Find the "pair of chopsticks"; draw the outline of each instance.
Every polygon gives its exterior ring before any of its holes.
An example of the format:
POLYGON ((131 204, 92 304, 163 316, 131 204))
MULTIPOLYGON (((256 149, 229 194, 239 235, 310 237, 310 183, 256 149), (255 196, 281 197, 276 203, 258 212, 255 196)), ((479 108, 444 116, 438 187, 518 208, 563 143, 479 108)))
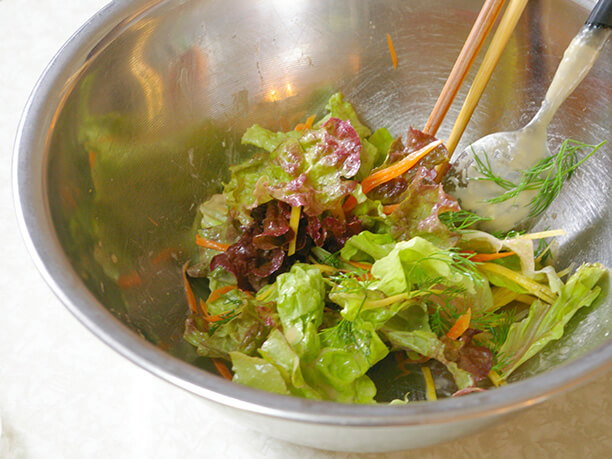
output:
MULTIPOLYGON (((505 0, 486 0, 451 71, 443 89, 425 126, 424 131, 431 135, 435 134, 447 113, 455 97, 501 10, 505 0)), ((452 155, 471 117, 509 39, 526 5, 528 0, 511 0, 504 13, 488 48, 482 63, 473 81, 467 96, 446 143, 447 151, 452 155)))

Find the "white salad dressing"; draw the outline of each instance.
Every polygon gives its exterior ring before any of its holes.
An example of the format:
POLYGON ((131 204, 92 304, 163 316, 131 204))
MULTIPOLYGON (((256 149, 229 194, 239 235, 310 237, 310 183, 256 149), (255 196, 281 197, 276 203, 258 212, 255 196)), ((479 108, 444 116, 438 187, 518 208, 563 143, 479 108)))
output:
POLYGON ((456 175, 449 180, 457 187, 452 193, 459 201, 463 208, 484 216, 490 216, 491 220, 482 224, 483 228, 490 231, 506 231, 524 222, 529 216, 529 203, 537 194, 537 190, 522 192, 517 198, 493 204, 485 202, 501 194, 505 191, 493 181, 476 179, 483 176, 473 158, 473 151, 483 160, 486 151, 493 173, 497 176, 515 183, 519 182, 523 171, 531 167, 544 158, 550 155, 547 145, 547 128, 557 109, 574 90, 590 70, 611 33, 611 29, 586 25, 580 31, 567 48, 539 111, 527 125, 518 131, 497 133, 486 136, 473 143, 460 154, 454 164, 456 175))

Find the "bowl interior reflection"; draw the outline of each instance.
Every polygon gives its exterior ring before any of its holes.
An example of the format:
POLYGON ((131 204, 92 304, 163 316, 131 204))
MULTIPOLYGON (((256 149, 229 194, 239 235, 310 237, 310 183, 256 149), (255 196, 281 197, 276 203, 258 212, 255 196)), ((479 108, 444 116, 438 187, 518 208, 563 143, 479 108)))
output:
MULTIPOLYGON (((193 249, 190 237, 196 205, 220 188, 228 176, 228 167, 250 153, 239 142, 244 129, 256 122, 271 129, 286 129, 322 110, 331 93, 341 90, 369 126, 387 126, 394 136, 402 134, 410 125, 422 128, 482 2, 472 0, 361 2, 299 2, 238 0, 227 15, 227 1, 165 1, 123 25, 112 39, 93 50, 85 66, 69 86, 49 134, 47 177, 50 210, 59 239, 74 269, 95 296, 127 326, 170 353, 204 368, 211 368, 180 338, 187 313, 180 268, 193 249), (385 33, 391 34, 400 65, 393 70, 385 33)), ((531 1, 457 150, 487 133, 518 128, 535 113, 565 47, 582 23, 585 10, 566 0, 531 1)), ((564 228, 569 234, 558 247, 558 267, 590 260, 612 266, 611 223, 608 197, 612 167, 610 155, 600 154, 579 171, 539 223, 538 228, 564 228)), ((561 109, 550 128, 551 149, 568 137, 593 144, 610 137, 610 90, 603 91, 612 74, 610 46, 603 53, 592 72, 561 109)), ((608 340, 612 303, 603 299, 587 311, 581 311, 570 325, 572 331, 516 373, 517 380, 576 358, 608 340)), ((460 106, 456 102, 438 134, 445 139, 460 106)))

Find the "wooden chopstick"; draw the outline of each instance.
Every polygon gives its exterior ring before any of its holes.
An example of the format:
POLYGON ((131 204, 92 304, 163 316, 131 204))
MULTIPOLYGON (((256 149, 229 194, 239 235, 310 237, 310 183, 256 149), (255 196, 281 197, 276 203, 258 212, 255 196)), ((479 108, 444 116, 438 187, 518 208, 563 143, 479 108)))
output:
POLYGON ((509 39, 526 5, 528 0, 511 0, 504 13, 497 29, 488 48, 482 63, 473 81, 467 96, 446 143, 449 154, 452 154, 456 147, 490 78, 509 39))
POLYGON ((424 132, 429 134, 435 136, 456 95, 491 29, 501 10, 505 0, 486 0, 482 7, 476 20, 451 71, 445 84, 424 128, 424 132))

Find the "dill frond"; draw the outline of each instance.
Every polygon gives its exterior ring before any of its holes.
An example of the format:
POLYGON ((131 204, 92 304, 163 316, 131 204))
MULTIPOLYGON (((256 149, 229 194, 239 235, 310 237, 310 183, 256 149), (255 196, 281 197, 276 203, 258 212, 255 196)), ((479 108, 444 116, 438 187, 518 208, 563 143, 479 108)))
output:
POLYGON ((516 198, 524 191, 533 190, 538 190, 537 195, 529 202, 530 212, 529 217, 535 217, 541 215, 552 203, 559 194, 566 180, 573 175, 574 171, 606 143, 605 141, 597 145, 592 145, 569 139, 565 139, 557 153, 541 160, 531 168, 523 171, 521 181, 517 184, 496 175, 493 171, 487 153, 483 150, 483 158, 479 157, 473 149, 474 158, 481 176, 475 180, 485 180, 494 182, 506 191, 496 197, 486 201, 490 203, 497 203, 516 198), (582 159, 578 160, 578 152, 591 149, 582 159))

